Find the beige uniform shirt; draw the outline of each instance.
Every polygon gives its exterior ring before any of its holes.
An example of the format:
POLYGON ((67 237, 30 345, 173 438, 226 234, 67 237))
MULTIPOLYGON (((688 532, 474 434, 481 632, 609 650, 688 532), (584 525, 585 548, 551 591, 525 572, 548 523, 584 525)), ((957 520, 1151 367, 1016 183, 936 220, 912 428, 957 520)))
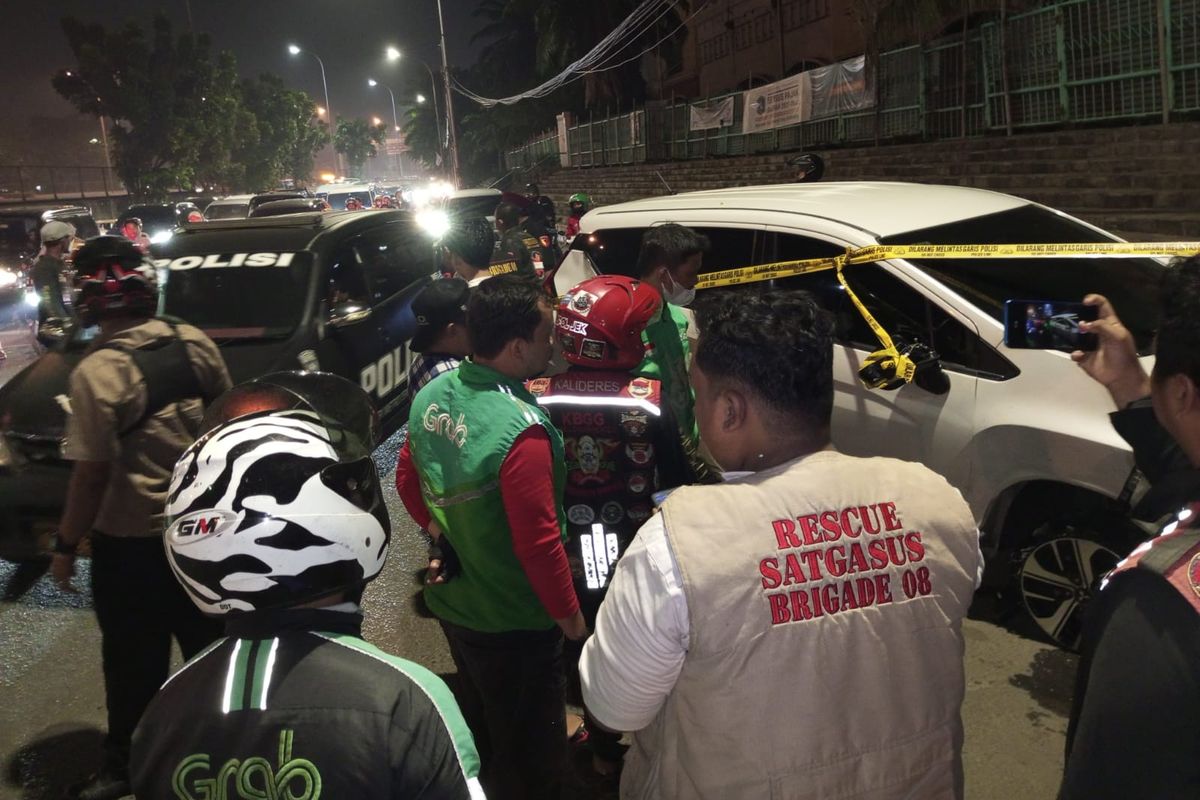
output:
MULTIPOLYGON (((115 349, 95 349, 80 362, 69 379, 71 413, 67 422, 63 455, 71 461, 111 461, 114 467, 93 529, 108 535, 122 537, 147 537, 161 535, 164 505, 174 464, 183 451, 194 441, 204 412, 201 399, 191 399, 169 404, 145 419, 140 426, 120 437, 119 433, 144 415, 147 396, 144 378, 128 354, 115 349)), ((230 376, 218 348, 201 330, 181 323, 178 329, 200 384, 211 398, 231 387, 230 376)), ((95 345, 113 343, 135 348, 172 335, 171 327, 163 321, 153 319, 121 331, 95 345)))

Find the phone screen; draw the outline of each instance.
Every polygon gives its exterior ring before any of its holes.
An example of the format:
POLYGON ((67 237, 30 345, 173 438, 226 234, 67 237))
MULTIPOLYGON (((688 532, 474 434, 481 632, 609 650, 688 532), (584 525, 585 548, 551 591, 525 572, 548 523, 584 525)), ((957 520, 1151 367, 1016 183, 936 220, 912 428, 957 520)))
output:
POLYGON ((1096 350, 1097 340, 1095 334, 1082 333, 1078 328, 1081 321, 1094 321, 1097 317, 1097 308, 1077 302, 1042 300, 1007 300, 1005 304, 1005 345, 1011 348, 1028 349, 1048 349, 1066 352, 1096 350))

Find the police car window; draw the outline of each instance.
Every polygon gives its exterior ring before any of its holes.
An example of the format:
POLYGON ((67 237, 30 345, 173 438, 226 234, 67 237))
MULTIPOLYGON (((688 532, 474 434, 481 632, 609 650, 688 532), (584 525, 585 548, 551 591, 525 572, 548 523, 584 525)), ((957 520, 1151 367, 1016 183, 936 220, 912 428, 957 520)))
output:
POLYGON ((331 310, 345 305, 370 306, 370 300, 365 269, 355 248, 348 244, 344 244, 335 251, 328 274, 327 295, 327 307, 331 310))
POLYGON ((437 269, 434 256, 434 249, 428 236, 419 231, 414 225, 406 222, 399 222, 371 229, 355 239, 354 247, 364 268, 372 303, 382 302, 414 283, 425 278, 437 269))

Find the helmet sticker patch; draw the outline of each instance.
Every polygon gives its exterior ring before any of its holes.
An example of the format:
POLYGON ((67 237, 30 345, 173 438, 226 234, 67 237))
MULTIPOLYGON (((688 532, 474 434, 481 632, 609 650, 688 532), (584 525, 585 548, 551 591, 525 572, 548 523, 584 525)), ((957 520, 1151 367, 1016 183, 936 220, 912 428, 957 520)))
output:
POLYGON ((168 529, 167 536, 171 542, 177 546, 181 546, 196 542, 206 537, 219 535, 228 531, 238 522, 239 514, 213 509, 207 509, 190 513, 179 518, 168 529))
POLYGON ((588 333, 588 323, 578 320, 573 320, 563 316, 559 316, 556 321, 557 327, 565 331, 586 336, 588 333))
POLYGON ((580 353, 582 357, 598 361, 604 358, 605 343, 601 340, 585 339, 581 342, 580 353))
POLYGON ((575 293, 571 301, 571 307, 577 312, 584 316, 590 312, 597 298, 592 294, 586 291, 580 291, 575 293))

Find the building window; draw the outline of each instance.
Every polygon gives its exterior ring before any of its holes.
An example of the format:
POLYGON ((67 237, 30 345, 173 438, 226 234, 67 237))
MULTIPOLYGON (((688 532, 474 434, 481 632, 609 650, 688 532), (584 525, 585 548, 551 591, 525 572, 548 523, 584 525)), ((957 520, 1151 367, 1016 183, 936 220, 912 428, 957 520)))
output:
POLYGON ((829 13, 829 0, 782 0, 781 10, 782 22, 785 31, 791 31, 827 17, 829 13))

